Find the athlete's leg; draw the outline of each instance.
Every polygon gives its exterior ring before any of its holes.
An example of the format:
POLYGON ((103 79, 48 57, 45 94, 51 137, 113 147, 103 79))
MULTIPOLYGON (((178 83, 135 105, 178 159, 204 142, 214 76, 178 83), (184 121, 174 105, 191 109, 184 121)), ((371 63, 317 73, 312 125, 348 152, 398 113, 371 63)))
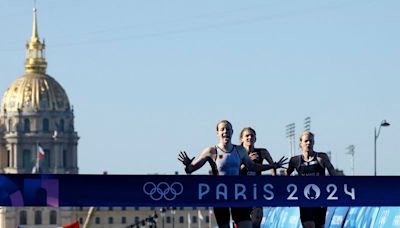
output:
POLYGON ((302 222, 303 228, 315 228, 316 227, 314 221, 305 221, 307 222, 302 222))
POLYGON ((326 218, 326 216, 327 208, 325 207, 320 207, 322 208, 318 208, 318 212, 316 212, 317 216, 315 220, 315 226, 319 228, 324 227, 325 222, 326 218))
POLYGON ((231 208, 232 218, 237 225, 238 228, 252 228, 252 224, 251 220, 250 215, 252 208, 231 208))
POLYGON ((246 220, 248 221, 242 221, 237 224, 237 227, 240 228, 252 228, 252 224, 251 220, 246 220))
POLYGON ((314 214, 318 212, 319 211, 315 208, 305 207, 300 207, 300 217, 302 224, 304 228, 314 228, 316 227, 315 220, 316 216, 318 216, 318 214, 314 214))
POLYGON ((215 218, 219 228, 229 228, 230 216, 230 212, 229 208, 221 207, 214 207, 214 212, 215 218))
POLYGON ((253 208, 251 212, 251 218, 253 226, 253 228, 260 228, 260 226, 263 216, 263 209, 262 207, 260 208, 253 208))

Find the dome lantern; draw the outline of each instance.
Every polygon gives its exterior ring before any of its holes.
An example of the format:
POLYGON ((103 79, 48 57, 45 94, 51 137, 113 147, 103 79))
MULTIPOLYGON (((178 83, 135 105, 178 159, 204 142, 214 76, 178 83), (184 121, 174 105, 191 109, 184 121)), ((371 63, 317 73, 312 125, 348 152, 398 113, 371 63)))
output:
POLYGON ((33 22, 32 35, 31 39, 26 45, 26 54, 25 69, 27 73, 33 72, 40 73, 46 73, 47 63, 45 59, 45 43, 43 39, 43 44, 40 40, 38 35, 37 18, 37 11, 35 7, 33 10, 33 22))

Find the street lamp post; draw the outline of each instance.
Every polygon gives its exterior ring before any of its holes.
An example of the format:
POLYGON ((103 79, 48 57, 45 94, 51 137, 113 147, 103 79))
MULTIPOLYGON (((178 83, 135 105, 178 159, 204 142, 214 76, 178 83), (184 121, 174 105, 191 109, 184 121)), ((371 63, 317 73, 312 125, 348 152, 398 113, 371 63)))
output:
POLYGON ((175 228, 175 220, 176 208, 174 207, 173 206, 171 210, 172 218, 172 228, 175 228))
POLYGON ((348 149, 348 151, 349 152, 345 153, 351 155, 351 167, 353 177, 354 175, 355 171, 354 173, 355 167, 354 169, 354 164, 355 158, 354 160, 355 151, 355 147, 354 145, 350 145, 345 149, 348 149))
POLYGON ((161 209, 160 207, 160 214, 162 218, 162 228, 164 228, 165 224, 165 214, 166 210, 163 206, 161 209))
POLYGON ((295 135, 295 123, 291 123, 291 124, 286 125, 286 137, 289 138, 289 145, 290 153, 290 157, 294 156, 294 154, 295 148, 294 150, 295 144, 294 145, 295 139, 294 140, 295 135))
POLYGON ((375 126, 374 133, 374 176, 378 175, 377 174, 377 140, 379 136, 381 128, 382 127, 386 127, 391 125, 385 120, 382 120, 382 121, 379 126, 378 131, 377 130, 375 126))

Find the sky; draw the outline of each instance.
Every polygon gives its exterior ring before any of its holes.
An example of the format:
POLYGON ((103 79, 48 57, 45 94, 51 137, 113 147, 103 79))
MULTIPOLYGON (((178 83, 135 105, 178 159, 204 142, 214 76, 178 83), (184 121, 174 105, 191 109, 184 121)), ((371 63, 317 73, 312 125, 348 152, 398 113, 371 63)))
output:
MULTIPOLYGON (((270 0, 211 0, 195 1, 179 0, 161 1, 37 0, 39 37, 46 40, 47 73, 58 81, 66 91, 75 113, 75 128, 80 137, 78 149, 78 164, 81 174, 99 174, 106 170, 110 174, 172 174, 176 171, 183 175, 184 167, 177 159, 178 151, 185 150, 191 156, 197 156, 204 148, 218 143, 215 127, 220 120, 227 119, 234 125, 233 143, 239 143, 240 129, 250 126, 257 131, 257 147, 266 147, 274 159, 290 155, 289 141, 286 137, 286 124, 295 123, 296 155, 301 153, 297 146, 299 134, 304 130, 304 119, 311 116, 311 131, 315 133, 315 151, 330 152, 333 165, 348 175, 352 174, 351 156, 346 154, 348 145, 355 145, 354 175, 374 175, 374 128, 378 128, 383 119, 392 125, 381 129, 377 142, 377 175, 400 175, 397 158, 400 146, 400 78, 400 29, 400 1, 394 0, 314 0, 292 1, 270 0)), ((25 44, 32 34, 32 9, 35 3, 30 0, 0 0, 0 62, 1 94, 5 92, 9 85, 24 73, 25 44)), ((197 174, 206 174, 209 167, 203 167, 197 174)))

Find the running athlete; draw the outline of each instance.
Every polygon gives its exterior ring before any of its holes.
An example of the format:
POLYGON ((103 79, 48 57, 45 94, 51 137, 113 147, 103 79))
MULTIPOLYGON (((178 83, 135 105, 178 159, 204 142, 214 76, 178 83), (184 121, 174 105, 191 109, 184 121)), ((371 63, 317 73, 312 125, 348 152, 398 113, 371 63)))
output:
MULTIPOLYGON (((250 127, 242 129, 240 136, 241 145, 245 148, 251 160, 258 164, 262 164, 265 159, 270 165, 274 163, 272 158, 268 150, 264 148, 255 148, 256 137, 256 133, 254 129, 250 127)), ((258 228, 260 227, 263 215, 263 207, 254 207, 250 209, 250 214, 252 222, 253 228, 258 228)), ((241 171, 241 175, 261 175, 261 171, 256 172, 250 171, 242 164, 241 171)), ((271 174, 274 176, 276 173, 276 169, 271 169, 271 174)))
MULTIPOLYGON (((304 153, 301 155, 293 156, 290 160, 286 175, 290 175, 295 169, 299 176, 325 176, 325 170, 328 170, 329 175, 333 176, 336 175, 335 170, 328 157, 326 153, 319 152, 315 152, 313 148, 314 144, 314 134, 308 131, 306 131, 301 134, 300 139, 300 147, 304 153)), ((308 228, 320 227, 324 227, 327 208, 325 207, 300 207, 300 216, 303 227, 308 228)))
MULTIPOLYGON (((186 173, 191 173, 199 169, 207 162, 209 162, 213 168, 213 175, 239 175, 240 167, 242 163, 250 170, 259 171, 282 167, 287 158, 282 157, 282 159, 271 165, 260 165, 253 162, 248 155, 246 151, 242 146, 238 146, 231 143, 231 139, 233 132, 232 126, 230 122, 226 120, 223 120, 218 123, 216 128, 219 141, 218 145, 205 148, 198 157, 197 159, 193 158, 191 160, 185 151, 181 151, 179 154, 178 160, 184 164, 186 173)), ((229 227, 230 217, 231 213, 234 221, 238 228, 251 228, 252 225, 248 208, 227 208, 215 207, 214 212, 218 227, 223 228, 229 227)))

